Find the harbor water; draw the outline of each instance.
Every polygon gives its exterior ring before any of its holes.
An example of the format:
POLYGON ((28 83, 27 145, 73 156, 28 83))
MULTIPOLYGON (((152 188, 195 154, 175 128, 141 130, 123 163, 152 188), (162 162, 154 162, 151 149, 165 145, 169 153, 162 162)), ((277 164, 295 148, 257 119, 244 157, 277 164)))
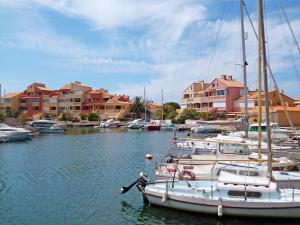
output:
POLYGON ((141 193, 135 188, 121 196, 118 190, 123 186, 127 186, 138 177, 139 172, 144 171, 153 176, 155 163, 167 149, 172 132, 164 131, 145 132, 141 131, 121 129, 101 130, 93 128, 76 128, 68 130, 66 135, 59 134, 41 135, 31 141, 0 144, 0 225, 23 224, 47 224, 51 225, 66 224, 204 224, 208 225, 235 224, 257 225, 262 224, 298 224, 293 221, 256 220, 241 218, 216 218, 218 217, 172 210, 143 204, 141 193), (145 156, 150 151, 154 157, 152 161, 145 160, 145 156))

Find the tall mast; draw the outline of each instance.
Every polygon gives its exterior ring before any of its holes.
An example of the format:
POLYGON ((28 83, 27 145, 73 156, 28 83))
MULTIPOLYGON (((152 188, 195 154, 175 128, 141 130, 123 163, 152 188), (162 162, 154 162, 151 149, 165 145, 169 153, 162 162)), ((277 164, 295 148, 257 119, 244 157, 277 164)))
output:
POLYGON ((248 137, 248 121, 249 123, 248 114, 248 108, 247 83, 247 76, 246 65, 247 67, 246 56, 245 43, 244 20, 243 9, 244 1, 242 0, 240 0, 240 15, 241 29, 241 33, 242 51, 242 63, 244 82, 244 97, 245 115, 244 113, 245 119, 245 136, 248 137))
POLYGON ((262 113, 262 105, 261 98, 262 100, 261 93, 262 85, 261 81, 262 79, 261 60, 261 22, 260 9, 260 5, 258 2, 258 160, 260 163, 261 159, 261 154, 262 152, 261 147, 262 135, 261 131, 262 113))
POLYGON ((163 89, 161 89, 162 101, 162 120, 164 120, 164 104, 163 106, 164 102, 163 89))
POLYGON ((0 82, 0 114, 2 111, 2 85, 0 82))
POLYGON ((146 90, 144 85, 144 118, 145 122, 147 118, 146 111, 146 90))
POLYGON ((259 4, 261 28, 261 36, 262 46, 263 66, 264 83, 265 103, 266 125, 267 131, 267 140, 268 160, 268 172, 269 178, 273 179, 272 178, 272 158, 271 139, 270 124, 269 105, 268 83, 267 69, 268 65, 267 66, 266 51, 265 41, 264 22, 262 0, 259 0, 259 4))

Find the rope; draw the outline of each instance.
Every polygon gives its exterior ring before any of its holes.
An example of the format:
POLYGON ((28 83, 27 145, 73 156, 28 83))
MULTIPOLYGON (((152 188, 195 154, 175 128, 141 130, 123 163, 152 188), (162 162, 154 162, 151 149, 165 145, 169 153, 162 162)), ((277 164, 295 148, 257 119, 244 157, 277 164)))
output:
POLYGON ((291 26, 288 18, 283 5, 281 1, 282 0, 278 0, 278 2, 281 8, 285 18, 288 25, 293 38, 298 50, 298 51, 300 55, 300 48, 295 36, 295 35, 291 26))
MULTIPOLYGON (((287 118, 291 128, 292 128, 296 136, 296 134, 297 134, 294 126, 293 125, 291 118, 287 110, 282 97, 278 87, 277 81, 275 79, 274 75, 268 62, 267 61, 267 66, 268 68, 273 82, 276 90, 278 93, 280 100, 282 106, 283 106, 285 114, 287 118)), ((247 13, 248 18, 250 21, 251 26, 254 32, 257 39, 258 39, 258 36, 254 26, 252 20, 246 7, 244 4, 245 10, 247 13)))

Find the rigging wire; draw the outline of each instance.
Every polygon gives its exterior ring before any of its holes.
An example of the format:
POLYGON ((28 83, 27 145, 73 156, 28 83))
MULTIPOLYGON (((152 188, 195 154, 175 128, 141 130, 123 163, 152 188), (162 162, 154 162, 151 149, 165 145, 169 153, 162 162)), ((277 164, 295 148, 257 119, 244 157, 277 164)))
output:
POLYGON ((277 1, 279 4, 281 8, 285 18, 288 25, 293 38, 298 50, 298 51, 300 55, 300 48, 295 36, 295 35, 291 26, 285 10, 283 5, 281 1, 282 0, 277 0, 277 1))
MULTIPOLYGON (((284 109, 284 111, 290 126, 293 130, 296 136, 296 131, 294 126, 293 125, 291 118, 287 110, 280 92, 279 89, 277 82, 275 79, 274 75, 268 62, 267 60, 267 66, 269 70, 271 76, 276 90, 280 99, 281 104, 284 109)), ((258 36, 254 26, 251 18, 247 9, 246 4, 244 4, 245 10, 249 20, 252 28, 255 34, 256 38, 257 40, 258 38, 258 36)), ((267 94, 266 92, 265 94, 267 94)))
POLYGON ((207 67, 205 71, 205 74, 209 75, 209 73, 211 70, 212 63, 216 52, 219 41, 221 31, 223 26, 224 20, 224 16, 227 8, 228 2, 228 0, 226 0, 226 1, 223 8, 221 19, 218 29, 217 34, 217 36, 214 44, 213 47, 212 53, 207 67))
MULTIPOLYGON (((265 42, 267 49, 267 59, 268 63, 271 63, 270 58, 270 48, 269 44, 268 25, 268 9, 266 1, 263 1, 264 13, 265 11, 264 16, 264 18, 262 19, 264 19, 266 39, 266 44, 265 42)), ((272 81, 270 76, 269 78, 269 87, 273 86, 272 85, 272 81)))
MULTIPOLYGON (((283 32, 284 34, 285 39, 287 46, 288 49, 290 54, 290 57, 294 67, 296 75, 297 78, 299 83, 300 83, 300 78, 298 70, 296 64, 295 60, 291 47, 290 47, 288 38, 286 32, 283 32)), ((284 24, 283 19, 281 14, 279 14, 279 16, 281 24, 282 25, 284 24)), ((277 4, 278 10, 279 8, 279 4, 277 4)))

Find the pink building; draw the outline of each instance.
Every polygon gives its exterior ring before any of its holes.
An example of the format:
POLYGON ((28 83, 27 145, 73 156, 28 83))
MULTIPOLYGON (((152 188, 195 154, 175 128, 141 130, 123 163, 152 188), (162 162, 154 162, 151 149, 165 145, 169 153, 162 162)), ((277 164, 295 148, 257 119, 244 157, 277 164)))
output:
POLYGON ((229 113, 234 112, 234 101, 240 97, 243 93, 243 89, 244 87, 242 83, 233 79, 232 76, 227 75, 223 75, 219 78, 216 78, 202 90, 201 89, 201 93, 189 93, 188 96, 185 92, 182 101, 182 108, 191 108, 195 109, 200 112, 208 112, 214 114, 218 112, 222 112, 229 113))

